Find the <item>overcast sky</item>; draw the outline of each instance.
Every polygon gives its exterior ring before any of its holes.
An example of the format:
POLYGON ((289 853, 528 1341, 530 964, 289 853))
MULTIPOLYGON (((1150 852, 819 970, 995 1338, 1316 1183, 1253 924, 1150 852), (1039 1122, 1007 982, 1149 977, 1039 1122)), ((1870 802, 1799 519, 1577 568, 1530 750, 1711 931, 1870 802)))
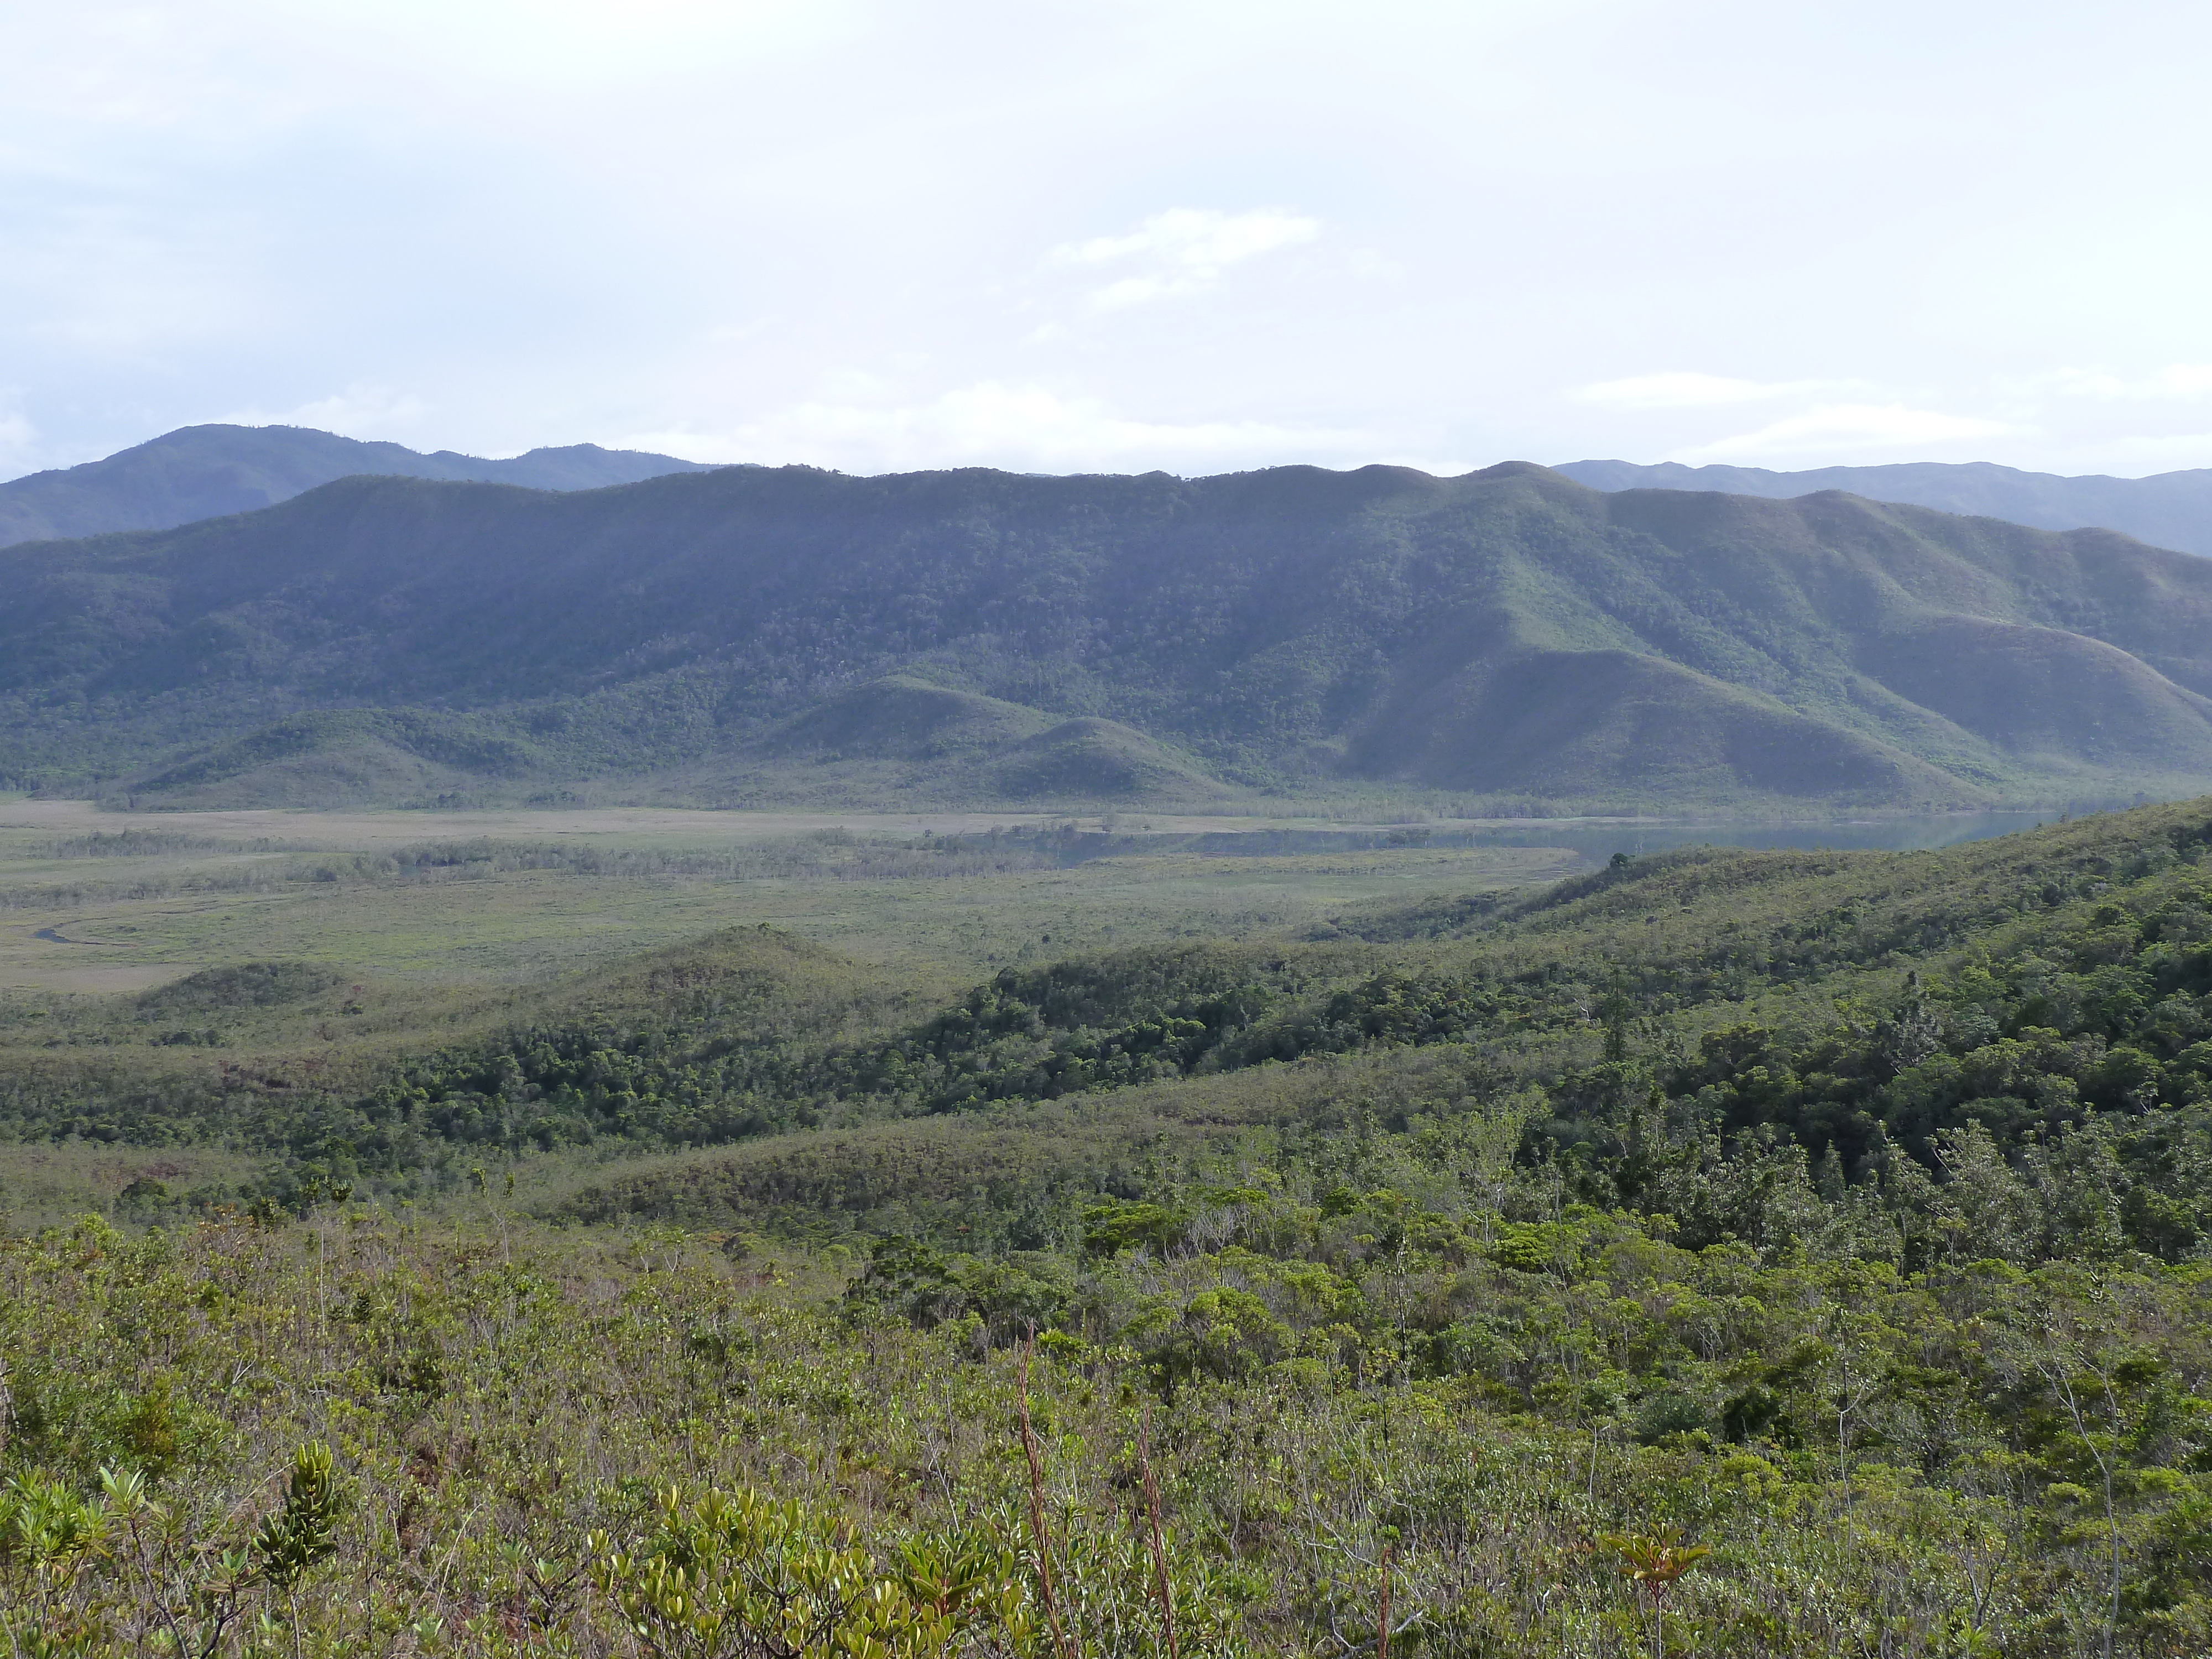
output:
POLYGON ((0 0, 0 477, 87 459, 195 421, 283 422, 488 455, 586 440, 710 460, 805 461, 860 472, 948 465, 1206 473, 1292 460, 1462 470, 1505 459, 1722 461, 1785 468, 1927 459, 2129 474, 2212 465, 2212 5, 2190 4, 1638 3, 1266 3, 484 0, 194 0, 189 4, 0 0))

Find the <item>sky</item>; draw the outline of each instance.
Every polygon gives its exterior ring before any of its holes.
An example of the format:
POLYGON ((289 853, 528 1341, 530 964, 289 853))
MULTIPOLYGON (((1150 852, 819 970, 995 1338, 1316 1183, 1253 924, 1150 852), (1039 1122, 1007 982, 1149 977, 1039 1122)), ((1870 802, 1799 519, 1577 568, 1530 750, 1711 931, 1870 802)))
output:
POLYGON ((2128 475, 2212 465, 2211 5, 2145 3, 1462 0, 1451 4, 690 0, 194 0, 189 4, 0 0, 0 477, 83 461, 194 422, 282 422, 483 455, 586 441, 710 461, 804 462, 859 473, 951 465, 1206 474, 1290 462, 1462 471, 1505 459, 1717 462, 1781 468, 1934 459, 2128 475))

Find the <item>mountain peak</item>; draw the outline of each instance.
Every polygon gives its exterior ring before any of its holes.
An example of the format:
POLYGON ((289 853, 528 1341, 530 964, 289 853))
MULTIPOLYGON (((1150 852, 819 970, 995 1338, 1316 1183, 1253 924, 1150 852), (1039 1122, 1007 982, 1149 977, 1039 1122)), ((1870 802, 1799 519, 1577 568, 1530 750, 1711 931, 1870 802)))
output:
POLYGON ((444 450, 427 455, 391 442, 354 440, 311 428, 205 423, 180 428, 101 459, 0 483, 0 546, 27 541, 75 538, 126 530, 159 529, 270 506, 339 477, 364 474, 457 481, 500 482, 556 491, 592 489, 682 471, 712 470, 675 458, 584 444, 536 449, 512 459, 484 459, 444 450))

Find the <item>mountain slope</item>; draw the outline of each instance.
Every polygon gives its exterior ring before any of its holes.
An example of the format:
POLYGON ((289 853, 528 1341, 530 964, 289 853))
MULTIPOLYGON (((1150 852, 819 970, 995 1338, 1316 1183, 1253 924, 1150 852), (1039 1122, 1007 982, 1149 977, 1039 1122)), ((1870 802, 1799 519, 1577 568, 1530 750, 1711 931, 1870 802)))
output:
POLYGON ((0 550, 0 774, 54 787, 131 773, 153 794, 300 750, 280 732, 216 762, 222 747, 313 710, 412 709, 468 726, 344 730, 489 780, 656 775, 670 789, 719 779, 744 799, 1151 799, 1372 784, 1564 802, 1937 805, 2188 790, 2212 779, 2212 563, 2094 530, 2059 534, 1825 493, 1787 502, 1689 491, 1595 492, 1540 467, 1513 464, 1449 480, 1401 469, 1285 469, 1220 477, 1027 477, 978 471, 855 478, 802 468, 731 468, 572 495, 386 478, 349 477, 262 513, 172 530, 0 550))
POLYGON ((1919 463, 1789 471, 1717 465, 1693 467, 1671 463, 1644 465, 1615 460, 1584 460, 1561 465, 1559 473, 1607 492, 1641 488, 1707 491, 1787 500, 1826 490, 1840 490, 1879 501, 1911 504, 2050 529, 2104 527, 2119 531, 2152 545, 2212 556, 2212 469, 2180 471, 2140 478, 2032 473, 1991 464, 1919 463))
POLYGON ((488 460, 444 451, 425 455, 389 442, 363 442, 309 428, 217 425, 187 427, 97 461, 0 483, 0 546, 28 540, 73 538, 130 529, 156 529, 264 507, 342 477, 366 474, 456 481, 487 481, 557 490, 594 489, 679 471, 707 470, 694 463, 637 452, 610 451, 588 444, 534 450, 512 459, 488 460))

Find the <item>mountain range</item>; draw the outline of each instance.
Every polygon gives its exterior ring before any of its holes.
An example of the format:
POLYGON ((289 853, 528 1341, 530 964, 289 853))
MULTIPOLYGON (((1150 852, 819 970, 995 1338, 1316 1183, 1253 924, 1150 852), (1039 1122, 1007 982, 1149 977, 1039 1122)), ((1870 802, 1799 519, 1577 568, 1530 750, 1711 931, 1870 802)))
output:
POLYGON ((393 443, 357 441, 310 428, 210 424, 184 428, 96 461, 0 482, 0 545, 134 529, 156 529, 267 507, 342 477, 372 474, 443 480, 495 482, 554 490, 592 489, 703 467, 676 458, 584 445, 538 448, 511 459, 484 459, 444 451, 425 455, 393 443))
MULTIPOLYGON (((707 467, 674 457, 582 444, 537 449, 510 459, 487 459, 441 451, 426 455, 392 443, 361 441, 310 428, 210 424, 181 428, 100 460, 0 483, 0 544, 133 529, 161 529, 274 504, 343 476, 373 475, 499 483, 554 490, 588 489, 707 467)), ((2212 469, 2175 471, 2143 478, 2039 474, 1990 464, 1922 463, 1784 472, 1752 467, 1583 460, 1554 470, 1601 491, 1654 487, 1788 499, 1829 490, 2051 529, 2111 527, 2153 545, 2212 556, 2212 469)))
POLYGON ((2094 476, 2068 477, 2024 471, 1989 463, 1919 463, 1789 471, 1717 465, 1693 467, 1671 463, 1645 465, 1615 460, 1586 460, 1565 465, 1557 471, 1593 488, 1609 491, 1642 488, 1708 491, 1786 499, 1830 490, 2051 529, 2102 527, 2118 530, 2154 545, 2212 556, 2212 469, 2179 471, 2139 478, 2094 476))
POLYGON ((980 470, 855 477, 802 467, 715 469, 572 493, 395 477, 349 477, 264 510, 185 526, 0 550, 0 781, 183 805, 542 796, 592 779, 634 798, 733 803, 1194 802, 1264 793, 1425 792, 1465 807, 1741 805, 1917 808, 2201 791, 2212 777, 2212 562, 2099 530, 2054 532, 1826 492, 1785 501, 1708 492, 1597 489, 1517 462, 1449 479, 1401 468, 1283 468, 1225 477, 1024 477, 980 470))

